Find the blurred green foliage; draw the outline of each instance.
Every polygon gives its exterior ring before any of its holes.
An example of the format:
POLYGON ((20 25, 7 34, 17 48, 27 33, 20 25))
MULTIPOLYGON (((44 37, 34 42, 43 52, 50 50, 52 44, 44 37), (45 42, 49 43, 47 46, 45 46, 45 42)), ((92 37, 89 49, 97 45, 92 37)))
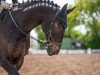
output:
POLYGON ((100 0, 76 0, 76 8, 73 12, 68 15, 68 28, 65 33, 65 37, 68 37, 73 38, 77 40, 81 40, 85 42, 83 43, 88 47, 92 48, 93 49, 100 49, 100 0), (73 30, 74 28, 75 27, 79 25, 81 24, 85 25, 87 32, 85 35, 80 32, 82 30, 77 31, 73 30))
MULTIPOLYGON (((45 40, 45 35, 42 30, 41 25, 40 25, 34 30, 37 32, 39 40, 40 39, 41 40, 45 40)), ((40 47, 40 49, 44 49, 45 47, 46 46, 42 43, 39 43, 40 47)))

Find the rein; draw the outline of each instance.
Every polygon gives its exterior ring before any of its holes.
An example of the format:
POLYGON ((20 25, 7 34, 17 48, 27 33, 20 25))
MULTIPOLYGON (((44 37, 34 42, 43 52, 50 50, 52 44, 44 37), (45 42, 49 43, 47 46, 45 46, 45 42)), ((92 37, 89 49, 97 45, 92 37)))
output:
POLYGON ((4 23, 6 20, 8 13, 8 11, 5 11, 4 13, 4 9, 3 9, 0 15, 0 21, 4 23), (2 19, 3 16, 3 21, 2 19), (5 15, 5 16, 4 17, 4 15, 5 15))
POLYGON ((8 10, 10 16, 15 26, 25 35, 37 41, 38 42, 46 44, 48 42, 38 39, 35 38, 31 35, 26 34, 25 32, 21 30, 15 21, 10 11, 8 10))

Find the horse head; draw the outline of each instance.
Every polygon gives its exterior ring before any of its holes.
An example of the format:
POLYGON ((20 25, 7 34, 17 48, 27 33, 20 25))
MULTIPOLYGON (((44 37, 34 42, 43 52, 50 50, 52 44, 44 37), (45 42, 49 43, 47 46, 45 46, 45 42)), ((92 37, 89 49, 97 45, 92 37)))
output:
POLYGON ((69 4, 65 4, 62 8, 61 10, 58 10, 55 16, 53 21, 52 22, 50 26, 50 29, 48 30, 48 34, 46 34, 47 38, 46 36, 47 42, 46 46, 47 44, 47 51, 50 56, 55 55, 57 55, 59 52, 61 47, 64 34, 64 32, 67 27, 66 24, 67 26, 67 21, 66 23, 67 20, 66 15, 67 15, 74 10, 75 7, 71 9, 67 9, 67 5, 69 4))

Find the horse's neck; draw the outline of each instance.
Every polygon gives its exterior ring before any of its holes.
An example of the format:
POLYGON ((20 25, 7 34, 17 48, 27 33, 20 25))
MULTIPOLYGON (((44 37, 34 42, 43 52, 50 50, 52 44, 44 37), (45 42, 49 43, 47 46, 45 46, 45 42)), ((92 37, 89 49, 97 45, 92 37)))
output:
POLYGON ((19 26, 23 31, 28 32, 29 32, 34 28, 40 24, 45 20, 45 21, 48 20, 52 20, 56 12, 56 10, 51 8, 52 7, 39 7, 41 6, 32 8, 28 9, 28 8, 22 10, 21 15, 20 12, 18 16, 17 14, 16 16, 19 21, 20 19, 19 26))

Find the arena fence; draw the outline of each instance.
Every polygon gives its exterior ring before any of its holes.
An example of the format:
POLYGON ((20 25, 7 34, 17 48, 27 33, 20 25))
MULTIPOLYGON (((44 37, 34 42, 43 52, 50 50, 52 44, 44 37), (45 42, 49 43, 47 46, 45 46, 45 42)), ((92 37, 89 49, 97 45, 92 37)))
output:
MULTIPOLYGON (((64 49, 60 50, 60 53, 58 54, 89 54, 100 53, 100 49, 96 50, 92 49, 94 50, 89 49, 85 50, 62 50, 64 49)), ((47 54, 47 51, 45 50, 32 49, 29 49, 29 54, 47 54)))

